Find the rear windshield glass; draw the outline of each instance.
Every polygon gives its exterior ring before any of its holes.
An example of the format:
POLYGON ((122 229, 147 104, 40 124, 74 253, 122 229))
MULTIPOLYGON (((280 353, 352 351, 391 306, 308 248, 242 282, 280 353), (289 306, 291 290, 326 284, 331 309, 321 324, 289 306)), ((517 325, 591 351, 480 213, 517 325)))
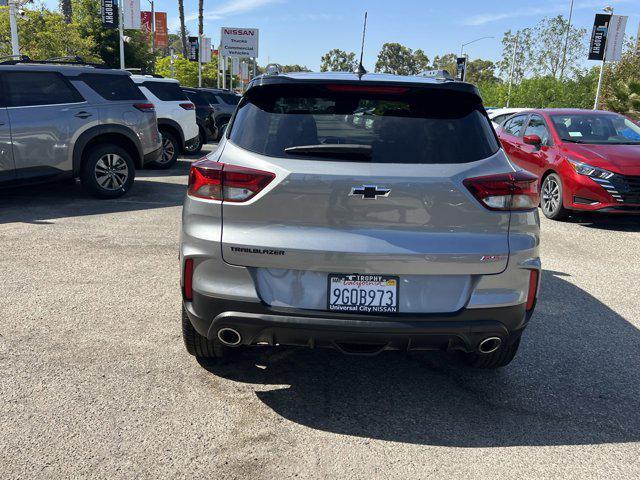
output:
POLYGON ((185 93, 190 101, 199 107, 205 107, 209 105, 209 103, 201 92, 191 91, 185 91, 185 93))
POLYGON ((588 113, 578 113, 580 114, 552 115, 551 118, 559 136, 564 142, 594 144, 640 144, 640 126, 623 116, 618 114, 588 113))
POLYGON ((94 74, 83 74, 79 77, 90 87, 103 98, 107 100, 118 101, 141 100, 146 100, 145 96, 135 84, 128 76, 124 75, 94 74))
POLYGON ((179 101, 188 100, 185 94, 180 87, 178 83, 172 82, 163 82, 145 81, 143 84, 147 89, 161 101, 179 101))
POLYGON ((230 105, 234 105, 234 106, 238 104, 241 98, 241 96, 233 94, 225 93, 220 93, 222 94, 218 94, 222 99, 224 102, 230 105))
POLYGON ((290 85, 285 87, 276 86, 260 87, 249 91, 240 105, 230 132, 230 140, 238 146, 257 153, 278 157, 325 160, 347 160, 380 163, 466 163, 486 158, 497 152, 499 147, 493 131, 477 96, 465 93, 432 88, 413 89, 384 93, 361 91, 332 91, 325 86, 299 88, 290 85))
POLYGON ((219 103, 218 99, 216 97, 212 92, 202 90, 204 91, 200 92, 210 105, 214 105, 219 103))

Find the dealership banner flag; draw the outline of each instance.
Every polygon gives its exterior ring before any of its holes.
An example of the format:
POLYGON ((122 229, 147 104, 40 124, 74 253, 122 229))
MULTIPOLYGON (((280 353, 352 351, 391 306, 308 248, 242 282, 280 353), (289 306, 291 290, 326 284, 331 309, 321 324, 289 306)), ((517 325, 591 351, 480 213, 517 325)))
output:
POLYGON ((466 71, 467 57, 458 57, 457 60, 457 65, 456 79, 459 81, 464 81, 465 79, 466 71))
POLYGON ((607 14, 596 14, 595 17, 590 43, 588 60, 603 60, 605 53, 605 48, 609 26, 611 19, 611 15, 607 14))
POLYGON ((101 13, 102 23, 103 27, 111 29, 115 29, 119 28, 118 15, 118 5, 117 0, 101 0, 101 13))
POLYGON ((617 61, 621 60, 624 43, 624 37, 627 24, 628 16, 614 15, 611 18, 609 27, 607 43, 606 44, 606 55, 605 57, 607 61, 617 61))
POLYGON ((199 48, 198 37, 190 36, 188 38, 188 60, 193 61, 198 61, 199 55, 199 48))
POLYGON ((141 11, 140 14, 141 30, 147 40, 151 34, 153 29, 152 12, 148 11, 141 11))
POLYGON ((168 48, 168 41, 167 12, 155 12, 155 32, 156 48, 168 48))
POLYGON ((212 49, 211 46, 211 38, 207 37, 202 37, 199 50, 200 60, 203 63, 207 63, 211 62, 212 58, 211 53, 212 49))
POLYGON ((140 29, 141 27, 140 4, 140 0, 121 0, 123 7, 123 29, 140 29))

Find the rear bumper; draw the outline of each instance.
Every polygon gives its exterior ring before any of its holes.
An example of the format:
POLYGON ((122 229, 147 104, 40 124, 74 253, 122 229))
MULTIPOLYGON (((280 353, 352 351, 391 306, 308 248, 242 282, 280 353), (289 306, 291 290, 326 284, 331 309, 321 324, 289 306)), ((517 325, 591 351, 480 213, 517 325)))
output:
POLYGON ((183 303, 193 327, 202 335, 214 340, 220 328, 232 328, 238 331, 242 338, 241 345, 252 345, 260 343, 315 347, 331 347, 350 353, 376 353, 383 350, 459 350, 469 352, 476 351, 479 343, 485 338, 495 336, 508 343, 518 338, 526 326, 531 312, 526 312, 524 304, 514 306, 482 309, 464 309, 456 313, 427 315, 402 314, 395 316, 371 316, 336 314, 331 312, 274 308, 262 303, 231 301, 201 295, 194 293, 194 301, 183 303), (356 346, 372 348, 362 350, 356 346))
POLYGON ((143 156, 143 165, 153 162, 159 159, 162 154, 162 146, 159 147, 159 148, 153 151, 148 153, 143 156))

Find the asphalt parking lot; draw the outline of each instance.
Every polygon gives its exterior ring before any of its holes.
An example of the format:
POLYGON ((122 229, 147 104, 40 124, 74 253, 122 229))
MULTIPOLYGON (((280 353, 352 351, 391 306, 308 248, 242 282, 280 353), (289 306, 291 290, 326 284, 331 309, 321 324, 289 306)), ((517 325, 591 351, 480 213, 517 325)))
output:
POLYGON ((190 160, 181 160, 173 171, 140 171, 133 192, 120 200, 100 201, 85 195, 79 185, 62 184, 23 188, 0 194, 0 313, 0 478, 336 478, 640 478, 640 217, 577 217, 564 224, 542 220, 543 283, 540 302, 517 357, 509 367, 496 372, 466 370, 439 354, 386 353, 376 357, 343 356, 332 351, 295 349, 250 349, 226 364, 200 365, 182 347, 177 253, 181 206, 190 160))

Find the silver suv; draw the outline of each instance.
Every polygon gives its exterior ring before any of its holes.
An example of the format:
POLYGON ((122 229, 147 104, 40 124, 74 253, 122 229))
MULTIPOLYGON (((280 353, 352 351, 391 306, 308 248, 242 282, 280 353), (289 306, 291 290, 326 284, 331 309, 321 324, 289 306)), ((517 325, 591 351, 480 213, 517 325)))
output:
POLYGON ((103 198, 120 197, 132 187, 136 169, 157 160, 163 151, 154 108, 131 80, 128 72, 78 65, 41 64, 23 60, 0 63, 0 186, 6 186, 71 178, 80 178, 84 188, 93 195, 103 198))
POLYGON ((217 151, 192 166, 184 208, 180 251, 183 304, 182 330, 188 352, 199 357, 219 357, 233 347, 263 344, 337 348, 344 353, 372 354, 385 350, 451 350, 460 352, 465 362, 475 367, 496 368, 508 364, 516 354, 522 333, 534 310, 540 274, 537 178, 513 166, 501 150, 475 86, 455 81, 373 74, 309 73, 261 76, 251 82, 217 151), (354 126, 354 115, 365 110, 370 128, 354 126))

